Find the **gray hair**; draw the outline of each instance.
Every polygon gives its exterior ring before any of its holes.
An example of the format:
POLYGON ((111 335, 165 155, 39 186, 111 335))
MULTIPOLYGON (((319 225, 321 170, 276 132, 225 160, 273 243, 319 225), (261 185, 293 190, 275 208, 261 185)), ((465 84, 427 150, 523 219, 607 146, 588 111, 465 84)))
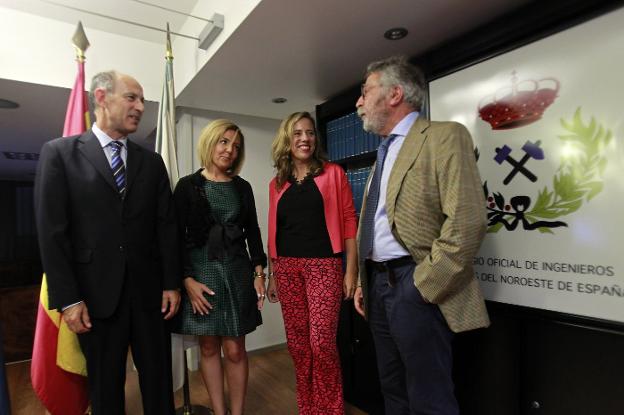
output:
POLYGON ((404 95, 404 100, 411 105, 413 109, 420 111, 425 97, 425 79, 423 71, 418 67, 408 62, 406 56, 393 56, 388 58, 370 63, 366 70, 365 78, 374 73, 380 73, 380 84, 385 88, 393 86, 398 86, 402 88, 404 95))
POLYGON ((95 89, 104 89, 108 93, 113 94, 116 80, 119 78, 119 74, 114 70, 108 70, 110 71, 101 72, 95 75, 92 79, 90 88, 89 93, 89 103, 93 111, 97 110, 95 99, 95 89))

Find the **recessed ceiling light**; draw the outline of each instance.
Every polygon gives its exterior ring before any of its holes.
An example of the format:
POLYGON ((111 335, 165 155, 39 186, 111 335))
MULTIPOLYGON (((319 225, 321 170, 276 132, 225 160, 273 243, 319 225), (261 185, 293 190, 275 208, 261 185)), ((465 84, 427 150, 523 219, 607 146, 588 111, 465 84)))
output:
POLYGON ((278 98, 273 98, 272 101, 273 103, 280 104, 287 102, 287 99, 283 97, 276 97, 278 98))
POLYGON ((398 40, 404 38, 408 33, 407 29, 400 27, 396 27, 398 28, 393 28, 388 30, 384 33, 384 37, 389 40, 398 40))
POLYGON ((19 104, 13 101, 8 100, 0 98, 0 109, 14 109, 19 107, 19 104))

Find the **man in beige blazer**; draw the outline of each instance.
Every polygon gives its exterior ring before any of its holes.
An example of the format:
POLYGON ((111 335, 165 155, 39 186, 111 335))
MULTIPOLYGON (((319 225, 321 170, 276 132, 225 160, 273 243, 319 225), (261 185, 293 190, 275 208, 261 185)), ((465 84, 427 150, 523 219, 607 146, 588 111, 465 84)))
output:
POLYGON ((425 94, 425 82, 422 72, 402 57, 392 57, 368 65, 361 95, 356 104, 366 130, 383 136, 376 162, 368 182, 360 219, 358 242, 360 258, 360 285, 355 294, 356 310, 368 319, 375 344, 386 414, 432 414, 455 415, 459 413, 452 382, 452 338, 454 333, 488 326, 490 320, 471 264, 486 231, 485 202, 470 135, 463 125, 452 122, 430 122, 419 113, 425 94))

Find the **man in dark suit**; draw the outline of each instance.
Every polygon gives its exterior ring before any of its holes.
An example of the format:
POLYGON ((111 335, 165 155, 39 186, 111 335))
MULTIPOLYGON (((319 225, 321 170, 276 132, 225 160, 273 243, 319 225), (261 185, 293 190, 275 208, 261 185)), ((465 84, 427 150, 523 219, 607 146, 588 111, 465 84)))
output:
POLYGON ((93 415, 124 415, 124 389, 127 352, 130 345, 139 376, 145 414, 170 414, 174 413, 171 380, 170 339, 163 320, 170 319, 177 311, 180 300, 176 229, 169 181, 163 161, 156 153, 142 148, 128 139, 127 135, 137 130, 144 108, 143 89, 134 78, 112 71, 97 74, 93 79, 89 95, 97 118, 91 130, 79 136, 56 139, 46 143, 41 150, 35 183, 35 206, 40 248, 49 288, 49 307, 60 310, 70 330, 76 333, 87 362, 89 390, 93 415))
POLYGON ((486 230, 485 202, 470 135, 463 125, 452 122, 430 122, 420 113, 427 86, 422 72, 402 57, 393 57, 368 65, 366 81, 356 105, 365 129, 385 137, 380 144, 375 165, 368 184, 361 213, 358 239, 360 263, 360 287, 355 292, 355 306, 360 314, 367 316, 374 340, 386 414, 399 415, 417 414, 456 415, 460 412, 453 391, 452 372, 452 334, 487 326, 489 321, 483 297, 471 265, 486 230))

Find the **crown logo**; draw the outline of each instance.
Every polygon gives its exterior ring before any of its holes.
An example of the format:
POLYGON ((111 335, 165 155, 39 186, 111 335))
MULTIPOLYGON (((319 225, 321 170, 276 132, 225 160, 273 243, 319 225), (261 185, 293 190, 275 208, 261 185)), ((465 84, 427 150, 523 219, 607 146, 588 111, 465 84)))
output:
POLYGON ((480 118, 490 124, 493 130, 500 130, 517 128, 539 120, 548 106, 552 104, 557 97, 560 85, 558 80, 551 78, 545 78, 538 81, 532 80, 523 80, 519 82, 515 71, 512 71, 511 85, 500 88, 492 95, 487 96, 481 99, 478 109, 480 118))

